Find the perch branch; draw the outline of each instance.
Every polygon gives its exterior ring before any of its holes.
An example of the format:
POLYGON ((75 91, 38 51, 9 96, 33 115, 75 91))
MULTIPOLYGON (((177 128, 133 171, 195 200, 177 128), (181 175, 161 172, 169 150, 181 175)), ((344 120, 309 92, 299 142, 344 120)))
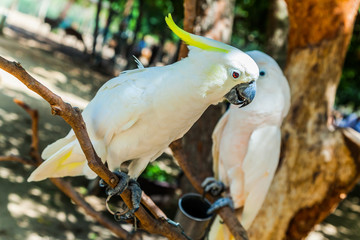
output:
MULTIPOLYGON (((53 114, 61 116, 72 128, 87 159, 89 167, 110 186, 114 188, 120 179, 114 174, 105 166, 97 155, 93 147, 87 132, 80 110, 77 108, 73 108, 70 104, 66 103, 57 95, 52 92, 26 72, 19 62, 11 62, 0 56, 0 68, 4 70, 17 78, 31 90, 38 94, 50 104, 53 114)), ((180 229, 168 223, 165 218, 155 218, 142 206, 140 206, 139 210, 135 212, 135 216, 140 220, 140 226, 150 233, 162 235, 171 239, 186 239, 180 229)), ((130 191, 126 190, 120 195, 128 207, 132 209, 131 196, 130 191)), ((146 203, 151 202, 147 199, 142 201, 146 203)), ((156 205, 154 204, 151 212, 155 212, 154 209, 156 205)))

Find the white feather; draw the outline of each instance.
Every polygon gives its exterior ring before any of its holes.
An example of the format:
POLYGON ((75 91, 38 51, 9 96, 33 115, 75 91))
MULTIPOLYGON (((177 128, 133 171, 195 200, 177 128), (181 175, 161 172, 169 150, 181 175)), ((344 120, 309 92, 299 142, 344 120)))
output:
MULTIPOLYGON (((288 83, 280 68, 277 64, 270 56, 258 51, 247 52, 255 61, 258 65, 260 70, 264 70, 266 75, 257 79, 257 90, 256 95, 252 103, 241 109, 235 106, 231 106, 224 116, 220 120, 213 134, 214 143, 213 145, 214 171, 219 180, 223 181, 229 188, 229 192, 234 202, 234 205, 237 210, 237 216, 247 230, 251 226, 263 203, 275 173, 279 160, 281 140, 281 126, 283 118, 287 115, 290 105, 290 91, 288 83)), ((229 230, 223 225, 215 225, 208 239, 219 239, 219 231, 222 235, 222 239, 229 239, 229 230)))
POLYGON ((144 69, 145 68, 143 64, 141 62, 137 57, 133 55, 133 57, 135 61, 135 62, 137 65, 138 69, 144 69))
MULTIPOLYGON (((251 136, 247 154, 243 163, 243 171, 245 176, 244 191, 246 198, 244 205, 241 222, 246 229, 248 229, 259 211, 265 199, 277 167, 280 154, 281 132, 279 126, 270 125, 255 130, 251 136)), ((231 189, 231 191, 236 191, 236 189, 231 189)))

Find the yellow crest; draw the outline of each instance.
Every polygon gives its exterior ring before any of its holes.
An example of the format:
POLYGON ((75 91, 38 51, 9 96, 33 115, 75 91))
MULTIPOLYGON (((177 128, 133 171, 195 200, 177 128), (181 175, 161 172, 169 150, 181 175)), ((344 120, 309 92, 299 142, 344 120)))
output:
POLYGON ((187 32, 177 26, 173 20, 171 15, 170 12, 166 18, 165 16, 165 20, 170 29, 181 39, 187 44, 204 50, 210 51, 214 51, 227 53, 232 50, 232 47, 228 45, 209 38, 204 37, 195 35, 187 32))

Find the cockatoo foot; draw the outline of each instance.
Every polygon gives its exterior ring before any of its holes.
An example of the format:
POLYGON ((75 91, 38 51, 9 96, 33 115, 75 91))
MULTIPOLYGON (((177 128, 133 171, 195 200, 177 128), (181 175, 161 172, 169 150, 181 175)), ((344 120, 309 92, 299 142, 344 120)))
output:
POLYGON ((133 206, 133 209, 130 210, 134 213, 138 210, 140 206, 141 198, 142 191, 138 182, 134 179, 130 179, 128 183, 128 188, 131 192, 132 196, 131 198, 133 206))
POLYGON ((114 188, 110 188, 102 179, 100 180, 99 185, 102 187, 107 187, 106 192, 108 196, 107 200, 106 201, 106 205, 109 212, 112 213, 117 221, 120 221, 129 219, 134 218, 134 213, 138 210, 140 206, 141 198, 142 191, 138 182, 134 179, 130 179, 129 176, 125 173, 117 171, 113 173, 115 174, 119 177, 119 181, 118 185, 114 188), (126 210, 120 211, 122 212, 118 211, 115 212, 109 208, 108 202, 109 202, 111 197, 116 195, 120 195, 125 189, 127 189, 131 191, 131 198, 133 207, 134 208, 130 209, 124 204, 124 209, 126 210))
POLYGON ((122 221, 130 219, 135 219, 134 221, 136 222, 136 218, 133 214, 139 209, 141 201, 141 197, 142 191, 138 182, 134 179, 129 179, 127 189, 131 191, 131 199, 133 207, 132 209, 129 209, 124 203, 125 207, 124 205, 125 210, 122 212, 117 211, 117 212, 113 214, 116 220, 118 221, 122 221))
POLYGON ((128 186, 129 180, 130 180, 129 176, 125 173, 123 172, 115 171, 114 174, 118 176, 119 180, 119 181, 116 187, 114 188, 109 187, 104 181, 103 179, 100 179, 99 183, 100 187, 107 187, 106 192, 108 196, 112 196, 117 194, 121 194, 128 186))
POLYGON ((233 209, 234 209, 234 205, 233 201, 229 198, 228 197, 226 198, 221 198, 215 201, 207 211, 207 214, 212 214, 219 209, 223 207, 228 206, 233 209))
POLYGON ((202 183, 201 185, 204 190, 204 193, 209 193, 213 196, 215 197, 220 195, 225 189, 225 184, 220 181, 219 181, 212 177, 207 177, 202 183))

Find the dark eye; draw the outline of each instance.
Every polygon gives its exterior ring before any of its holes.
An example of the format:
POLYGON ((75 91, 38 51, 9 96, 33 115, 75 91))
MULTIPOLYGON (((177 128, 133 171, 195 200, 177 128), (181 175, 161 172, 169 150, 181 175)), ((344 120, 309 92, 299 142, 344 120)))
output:
POLYGON ((240 77, 240 72, 236 70, 233 70, 232 72, 232 76, 235 80, 236 79, 240 77))
POLYGON ((260 76, 265 76, 266 74, 266 72, 262 70, 259 72, 260 76))

